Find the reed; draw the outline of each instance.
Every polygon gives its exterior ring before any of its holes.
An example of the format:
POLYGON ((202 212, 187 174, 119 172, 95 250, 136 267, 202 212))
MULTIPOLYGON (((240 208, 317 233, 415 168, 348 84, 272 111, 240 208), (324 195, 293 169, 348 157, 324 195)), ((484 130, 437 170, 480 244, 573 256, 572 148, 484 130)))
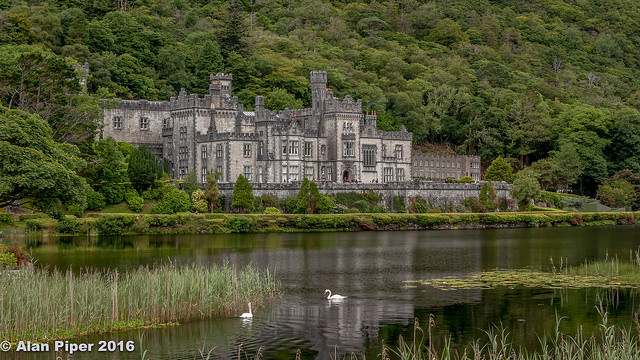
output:
POLYGON ((198 265, 178 266, 173 263, 149 267, 141 267, 127 272, 84 270, 79 273, 41 270, 13 275, 0 274, 0 339, 16 342, 21 340, 46 341, 84 334, 150 326, 215 317, 230 317, 239 315, 249 302, 253 302, 255 309, 265 305, 278 295, 279 285, 268 271, 262 272, 249 266, 239 271, 228 264, 220 265, 198 265))

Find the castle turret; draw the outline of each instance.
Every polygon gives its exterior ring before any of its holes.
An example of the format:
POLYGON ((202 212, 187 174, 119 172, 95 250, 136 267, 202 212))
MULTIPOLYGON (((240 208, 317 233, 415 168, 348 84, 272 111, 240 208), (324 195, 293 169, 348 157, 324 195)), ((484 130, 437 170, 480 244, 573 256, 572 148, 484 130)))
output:
POLYGON ((210 77, 210 85, 209 89, 210 91, 210 95, 214 96, 218 95, 219 96, 230 98, 232 91, 232 74, 219 73, 215 75, 211 74, 210 77))
POLYGON ((322 111, 322 105, 324 100, 326 96, 327 75, 326 71, 311 71, 310 75, 310 79, 312 87, 312 107, 314 110, 314 112, 322 111))
POLYGON ((256 96, 255 101, 255 111, 258 112, 264 110, 264 97, 262 96, 256 96))

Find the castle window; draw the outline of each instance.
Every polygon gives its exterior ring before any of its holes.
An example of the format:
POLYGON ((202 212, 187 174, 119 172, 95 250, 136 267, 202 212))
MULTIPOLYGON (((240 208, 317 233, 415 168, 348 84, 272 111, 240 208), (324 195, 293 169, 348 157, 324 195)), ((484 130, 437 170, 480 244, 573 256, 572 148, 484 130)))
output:
POLYGON ((326 153, 326 147, 325 145, 321 145, 320 151, 321 153, 321 155, 325 155, 326 153))
POLYGON ((202 159, 207 159, 208 156, 207 151, 207 145, 202 145, 201 148, 201 155, 202 159))
POLYGON ((288 182, 288 166, 284 165, 283 165, 281 169, 281 182, 285 183, 288 182))
POLYGON ((431 167, 434 167, 435 165, 434 160, 431 160, 431 167))
POLYGON ((403 158, 403 146, 401 145, 396 145, 395 147, 395 151, 396 159, 402 160, 403 158))
POLYGON ((354 133, 354 129, 353 124, 352 122, 346 122, 344 123, 343 124, 343 133, 346 134, 350 134, 354 133))
POLYGON ((299 149, 299 142, 297 141, 290 141, 290 146, 289 150, 291 155, 298 155, 299 149))
POLYGON ((304 145, 304 156, 307 157, 311 157, 312 155, 312 147, 313 143, 311 142, 305 142, 304 145))
POLYGON ((120 117, 114 117, 112 121, 113 127, 113 128, 118 130, 122 129, 122 118, 120 117))
POLYGON ((201 176, 201 181, 202 183, 206 183, 207 181, 207 167, 205 166, 202 167, 201 176))
POLYGON ((314 169, 313 166, 305 166, 304 171, 305 178, 310 179, 308 180, 313 180, 314 173, 314 169))
POLYGON ((258 182, 262 183, 263 181, 263 168, 264 167, 260 166, 258 168, 258 182))
POLYGON ((222 144, 217 144, 216 147, 216 158, 222 158, 223 156, 223 148, 222 144))
POLYGON ((287 155, 288 142, 287 140, 283 140, 281 141, 282 155, 287 155))
POLYGON ((355 156, 354 147, 354 142, 352 141, 343 141, 343 156, 346 157, 351 157, 355 156))
POLYGON ((222 168, 223 170, 222 166, 217 166, 216 168, 216 172, 220 179, 224 178, 221 176, 223 175, 222 168))
POLYGON ((413 164, 414 166, 418 166, 418 161, 414 159, 413 164))
POLYGON ((303 127, 304 129, 308 129, 309 127, 309 120, 308 118, 304 118, 303 123, 303 127))
POLYGON ((404 169, 402 168, 397 168, 396 171, 396 181, 403 181, 405 180, 405 176, 404 169))
POLYGON ((246 159, 247 158, 251 157, 252 149, 252 144, 250 143, 246 143, 244 144, 243 145, 243 155, 246 159))
POLYGON ((290 166, 289 169, 289 174, 290 178, 294 181, 298 181, 299 179, 299 167, 297 166, 290 166))
POLYGON ((364 146, 363 147, 363 163, 365 167, 372 167, 376 165, 376 161, 375 157, 376 153, 376 146, 366 145, 364 146))
POLYGON ((393 180, 393 168, 389 168, 391 167, 387 168, 384 168, 383 171, 383 182, 385 183, 392 182, 393 180))
POLYGON ((164 129, 168 128, 168 120, 169 120, 168 118, 164 118, 163 121, 163 127, 164 129))
POLYGON ((326 168, 326 180, 331 181, 332 181, 332 167, 330 166, 326 168))
POLYGON ((187 127, 180 127, 180 138, 182 139, 186 139, 187 137, 187 127))
POLYGON ((265 142, 261 141, 259 143, 259 156, 262 156, 264 152, 264 143, 265 142))
POLYGON ((141 117, 140 120, 140 129, 143 130, 149 130, 149 118, 147 117, 141 117))
POLYGON ((244 175, 250 183, 252 180, 252 166, 244 166, 244 175))
POLYGON ((386 146, 384 143, 382 146, 382 157, 385 158, 386 156, 386 146))

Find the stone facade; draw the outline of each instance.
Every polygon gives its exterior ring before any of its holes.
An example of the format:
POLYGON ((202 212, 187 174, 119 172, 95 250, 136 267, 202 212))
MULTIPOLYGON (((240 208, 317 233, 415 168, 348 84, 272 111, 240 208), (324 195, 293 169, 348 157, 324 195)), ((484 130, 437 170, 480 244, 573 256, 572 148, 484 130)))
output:
POLYGON ((412 166, 411 175, 413 178, 433 180, 451 178, 460 179, 461 177, 468 176, 472 178, 476 181, 480 181, 480 156, 456 155, 443 155, 428 153, 424 153, 412 152, 412 166))
POLYGON ((403 127, 397 133, 377 130, 375 113, 363 115, 361 100, 355 101, 348 94, 341 102, 327 86, 327 75, 325 71, 312 71, 310 76, 312 91, 312 108, 278 111, 265 110, 263 96, 255 97, 255 111, 245 111, 236 97, 232 96, 232 74, 212 74, 209 94, 201 98, 195 94, 187 95, 183 89, 177 98, 172 97, 169 101, 122 101, 117 109, 105 109, 103 137, 111 136, 120 141, 126 141, 136 145, 144 145, 168 159, 175 177, 181 179, 189 172, 196 172, 200 181, 205 182, 207 171, 218 171, 221 175, 221 182, 234 182, 239 174, 243 174, 253 183, 284 183, 300 180, 304 177, 330 182, 342 182, 385 183, 409 181, 411 176, 412 134, 403 127))

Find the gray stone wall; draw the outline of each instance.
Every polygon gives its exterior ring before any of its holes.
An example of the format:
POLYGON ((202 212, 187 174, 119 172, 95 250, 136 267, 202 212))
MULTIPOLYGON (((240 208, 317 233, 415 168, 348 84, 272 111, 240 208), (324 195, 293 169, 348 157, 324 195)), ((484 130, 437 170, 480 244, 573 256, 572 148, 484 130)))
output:
MULTIPOLYGON (((392 209, 393 200, 394 196, 403 196, 406 209, 409 203, 409 198, 419 196, 426 200, 430 206, 437 207, 460 204, 466 199, 470 197, 478 198, 484 181, 468 184, 450 183, 430 181, 414 181, 410 182, 400 182, 372 184, 363 183, 355 184, 349 184, 329 182, 317 182, 319 191, 324 194, 335 195, 339 193, 360 192, 372 191, 382 195, 384 204, 388 209, 392 209)), ((253 183, 253 195, 258 196, 270 194, 281 200, 297 196, 302 183, 271 183, 267 184, 253 183)), ((502 182, 493 182, 498 198, 503 200, 512 198, 508 195, 512 185, 502 182)), ((227 210, 229 212, 233 191, 233 183, 219 184, 220 194, 226 196, 227 210)))

